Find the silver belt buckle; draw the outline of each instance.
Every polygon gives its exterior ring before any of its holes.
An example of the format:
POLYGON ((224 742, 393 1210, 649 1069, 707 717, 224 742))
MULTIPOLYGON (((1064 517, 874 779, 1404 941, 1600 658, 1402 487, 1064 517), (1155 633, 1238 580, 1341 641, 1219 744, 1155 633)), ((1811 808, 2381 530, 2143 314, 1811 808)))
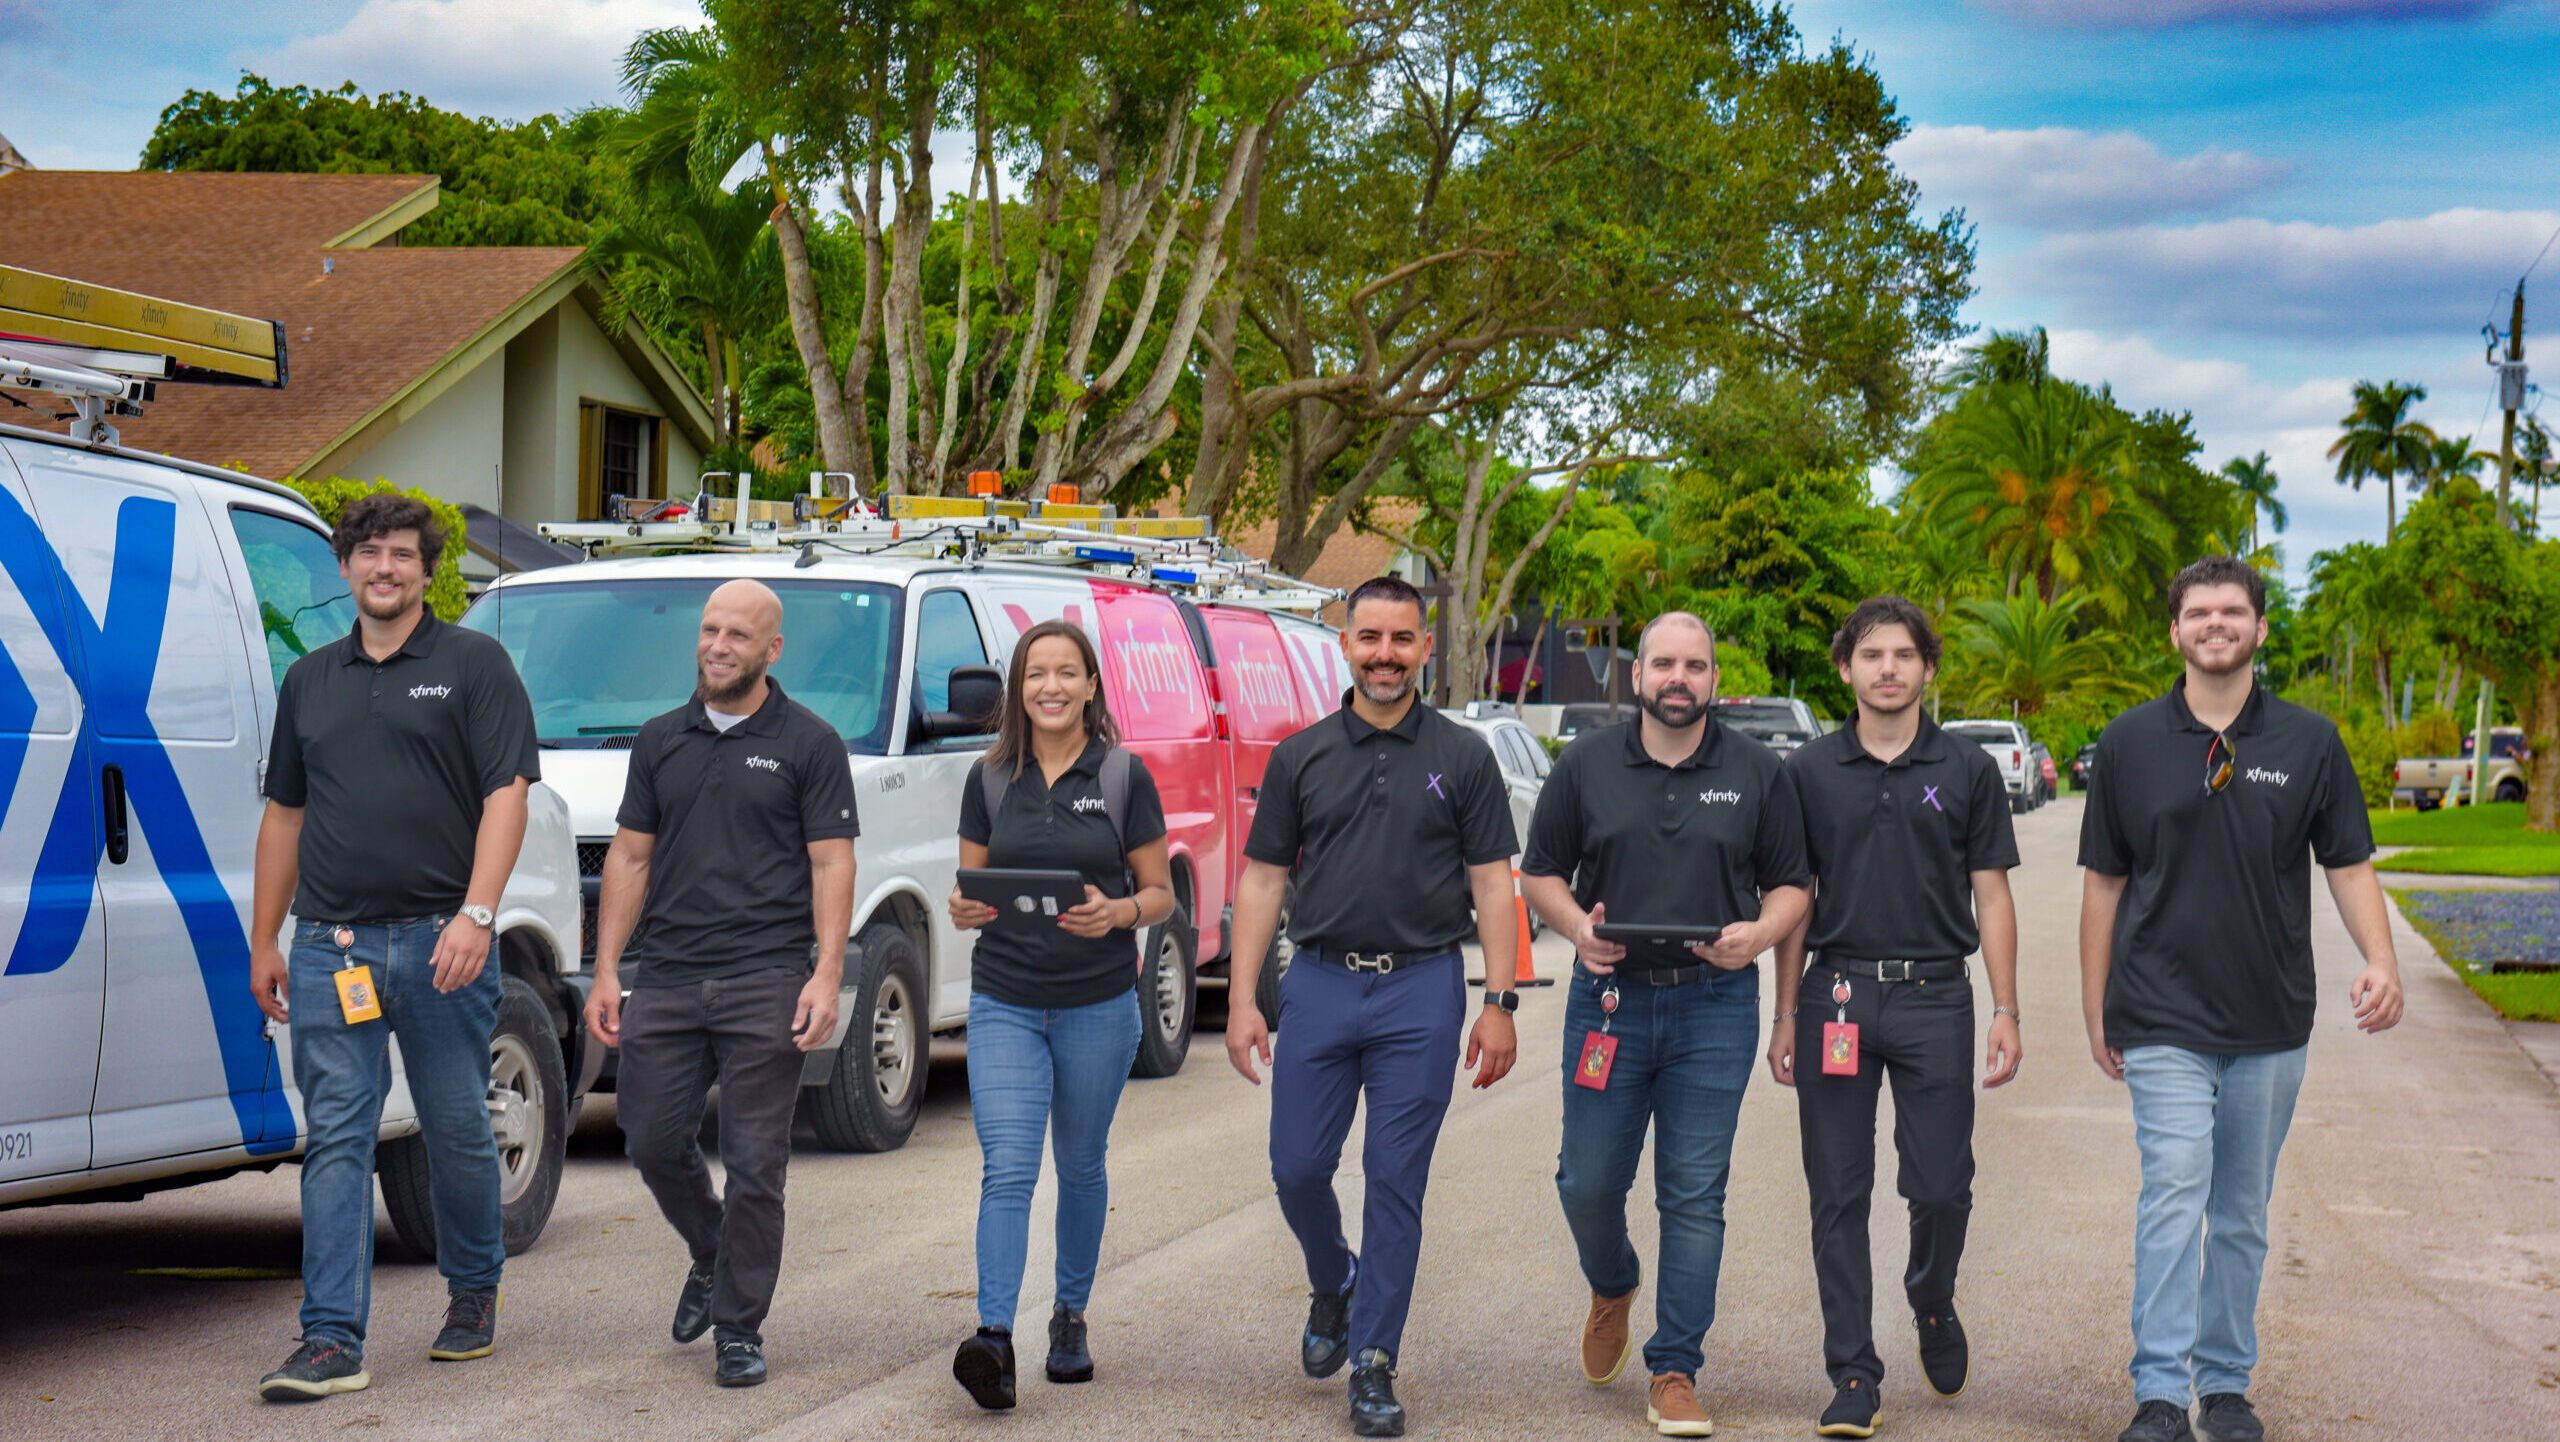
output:
POLYGON ((1397 958, 1392 952, 1372 953, 1365 957, 1358 952, 1346 952, 1344 956, 1346 965, 1354 971, 1370 971, 1382 975, 1390 974, 1396 968, 1397 958))
POLYGON ((1877 962, 1878 971, 1877 980, 1881 982, 1909 982, 1913 980, 1913 961, 1906 959, 1898 960, 1881 960, 1877 962), (1899 968, 1898 974, 1894 969, 1899 968))

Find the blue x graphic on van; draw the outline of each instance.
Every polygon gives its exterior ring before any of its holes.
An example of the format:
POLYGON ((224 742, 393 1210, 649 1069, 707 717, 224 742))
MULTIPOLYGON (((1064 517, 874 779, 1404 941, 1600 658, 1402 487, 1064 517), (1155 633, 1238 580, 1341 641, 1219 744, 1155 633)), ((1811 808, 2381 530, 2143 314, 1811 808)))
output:
MULTIPOLYGON (((296 1131, 282 1098, 266 1091, 270 1047, 248 987, 249 949, 237 909, 218 875, 173 766, 147 715, 171 590, 177 508, 166 501, 133 496, 119 506, 109 596, 103 625, 91 619, 41 529, 11 494, 0 490, 0 566, 27 601, 54 652, 80 689, 83 703, 78 748, 88 766, 121 768, 133 820, 144 835, 193 945, 217 1036, 229 1096, 251 1153, 287 1150, 296 1131)), ((65 965, 89 922, 104 837, 91 812, 95 795, 79 761, 63 783, 34 872, 26 918, 0 975, 44 975, 65 965)), ((0 808, 14 793, 27 748, 23 737, 36 712, 32 692, 4 649, 0 647, 0 808)))

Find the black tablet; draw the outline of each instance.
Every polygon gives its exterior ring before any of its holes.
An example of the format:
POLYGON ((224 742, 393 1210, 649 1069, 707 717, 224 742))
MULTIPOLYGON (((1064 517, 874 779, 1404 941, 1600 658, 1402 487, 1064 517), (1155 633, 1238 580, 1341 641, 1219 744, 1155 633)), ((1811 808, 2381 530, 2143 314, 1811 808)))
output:
POLYGON ((1647 945, 1666 947, 1682 947, 1692 944, 1711 945, 1721 937, 1724 928, 1717 926, 1670 925, 1651 925, 1610 921, 1598 924, 1593 929, 1594 935, 1602 939, 1630 946, 1647 945))
POLYGON ((989 868, 961 868, 956 875, 961 895, 996 909, 999 922, 1023 923, 1038 922, 1053 924, 1060 915, 1085 901, 1085 881, 1079 872, 1063 870, 989 868))

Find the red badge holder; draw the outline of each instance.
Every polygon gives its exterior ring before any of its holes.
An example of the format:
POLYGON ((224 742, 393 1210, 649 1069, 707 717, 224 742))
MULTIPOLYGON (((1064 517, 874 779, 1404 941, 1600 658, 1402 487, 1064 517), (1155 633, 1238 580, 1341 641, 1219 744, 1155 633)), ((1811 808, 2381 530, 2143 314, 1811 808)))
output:
POLYGON ((1846 1006, 1852 992, 1846 978, 1836 977, 1832 997, 1838 1009, 1837 1020, 1824 1024, 1822 1032, 1822 1072, 1827 1075, 1853 1076, 1859 1072, 1859 1026, 1846 1020, 1846 1006))
POLYGON ((1587 1033, 1574 1076, 1574 1084, 1596 1090, 1605 1090, 1619 1040, 1609 1033, 1609 1026, 1619 1003, 1618 991, 1614 978, 1599 999, 1605 1017, 1601 1028, 1587 1033))

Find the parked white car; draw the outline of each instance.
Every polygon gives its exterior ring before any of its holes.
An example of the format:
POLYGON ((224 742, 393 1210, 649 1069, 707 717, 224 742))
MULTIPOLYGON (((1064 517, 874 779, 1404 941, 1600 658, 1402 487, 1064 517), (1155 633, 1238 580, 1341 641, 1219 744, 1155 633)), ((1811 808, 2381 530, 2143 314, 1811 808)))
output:
MULTIPOLYGON (((321 521, 292 489, 236 472, 0 425, 0 946, 0 1206, 126 1197, 298 1159, 305 1133, 289 1028, 270 1024, 252 1000, 248 979, 253 859, 278 680, 297 657, 350 631, 355 612, 321 521)), ((542 1231, 557 1190, 566 1131, 599 1058, 574 1022, 584 1003, 577 879, 568 805, 547 784, 534 785, 524 847, 497 912, 495 958, 505 977, 488 1097, 501 1153, 507 1249, 520 1252, 542 1231)), ((413 1251, 435 1250, 424 1153, 413 1103, 395 1071, 376 1154, 391 1218, 413 1251)))
POLYGON ((2020 722, 1991 719, 1964 719, 1942 723, 1942 729, 1951 736, 1982 746, 1998 765, 2013 813, 2031 811, 2050 798, 2034 743, 2020 722))

